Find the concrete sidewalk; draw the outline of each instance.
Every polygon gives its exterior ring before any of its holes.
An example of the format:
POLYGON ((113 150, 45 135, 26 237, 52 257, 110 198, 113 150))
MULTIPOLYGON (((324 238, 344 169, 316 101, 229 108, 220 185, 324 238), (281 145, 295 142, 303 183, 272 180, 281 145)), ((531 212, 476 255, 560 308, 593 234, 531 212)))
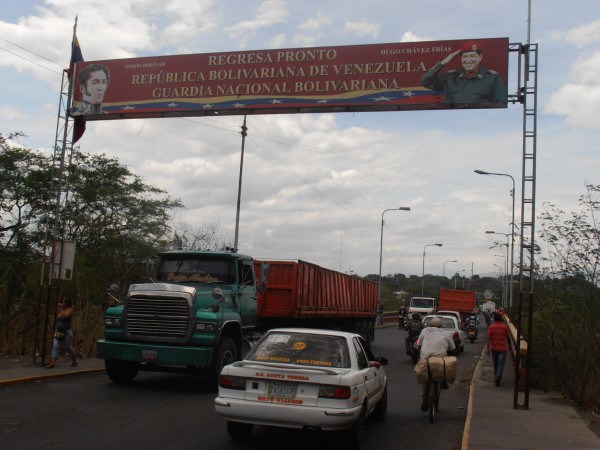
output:
POLYGON ((62 356, 53 369, 46 369, 40 362, 39 357, 34 364, 33 357, 29 356, 12 357, 4 355, 0 355, 0 387, 8 386, 21 383, 38 381, 55 377, 61 377, 74 375, 82 373, 104 371, 104 360, 95 358, 79 358, 79 363, 77 367, 71 367, 71 359, 67 356, 62 356))
MULTIPOLYGON (((600 449, 600 437, 591 429, 600 430, 600 418, 583 419, 571 404, 556 393, 543 393, 539 391, 530 391, 529 410, 513 409, 513 392, 514 370, 510 361, 507 362, 501 387, 494 386, 492 358, 483 353, 471 382, 469 403, 463 436, 462 450, 513 449, 517 450, 538 449, 561 449, 596 450, 600 449)), ((71 360, 66 356, 61 357, 54 369, 47 369, 38 362, 34 364, 31 357, 8 357, 0 354, 0 388, 5 389, 14 384, 38 381, 55 377, 64 377, 84 373, 104 371, 104 360, 95 358, 81 358, 78 367, 70 367, 71 360)), ((520 399, 521 403, 523 397, 521 392, 520 399)))
MULTIPOLYGON (((600 422, 600 417, 584 419, 570 402, 564 399, 560 394, 531 390, 529 397, 529 409, 513 409, 514 387, 514 367, 509 356, 506 364, 501 384, 498 388, 494 382, 494 371, 492 358, 483 352, 473 377, 471 385, 469 404, 463 437, 462 450, 513 449, 517 450, 536 449, 561 449, 596 450, 600 449, 600 422)), ((524 393, 519 392, 519 404, 524 403, 524 393)))

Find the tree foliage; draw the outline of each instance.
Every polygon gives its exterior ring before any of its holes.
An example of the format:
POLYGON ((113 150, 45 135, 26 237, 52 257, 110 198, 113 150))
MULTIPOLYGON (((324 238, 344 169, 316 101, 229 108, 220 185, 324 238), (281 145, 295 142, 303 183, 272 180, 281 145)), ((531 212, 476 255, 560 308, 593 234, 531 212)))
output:
MULTIPOLYGON (((170 221, 174 211, 182 207, 181 201, 172 198, 163 190, 148 184, 115 158, 72 151, 65 181, 65 206, 61 208, 57 239, 76 241, 76 253, 73 282, 61 284, 57 289, 73 298, 76 308, 89 307, 93 314, 82 311, 78 316, 94 324, 95 329, 89 338, 91 342, 97 338, 97 330, 102 330, 102 313, 106 288, 115 282, 124 290, 143 275, 141 260, 169 247, 173 237, 170 221)), ((0 350, 22 351, 31 349, 33 324, 40 302, 40 273, 47 254, 44 250, 47 236, 52 238, 55 210, 52 186, 53 161, 51 156, 17 144, 14 138, 24 136, 18 132, 5 138, 0 135, 0 184, 2 191, 0 202, 0 327, 2 335, 0 350)))
POLYGON ((535 284, 536 302, 534 316, 534 372, 536 380, 543 387, 560 389, 570 398, 586 406, 599 405, 600 401, 600 303, 600 294, 598 272, 600 268, 600 233, 597 222, 600 204, 598 200, 600 186, 588 184, 586 193, 579 198, 580 211, 567 214, 551 203, 544 204, 541 216, 541 239, 545 245, 545 256, 540 258, 539 271, 542 278, 535 284))

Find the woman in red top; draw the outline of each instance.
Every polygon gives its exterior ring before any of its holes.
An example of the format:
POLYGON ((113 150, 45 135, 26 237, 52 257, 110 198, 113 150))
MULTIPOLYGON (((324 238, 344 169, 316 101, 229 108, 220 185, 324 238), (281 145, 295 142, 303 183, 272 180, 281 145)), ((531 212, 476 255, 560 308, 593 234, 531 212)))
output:
POLYGON ((510 333, 508 326, 504 322, 500 314, 498 313, 494 313, 494 322, 488 327, 487 336, 487 348, 488 356, 491 351, 494 366, 495 382, 496 386, 500 386, 500 383, 502 376, 506 358, 506 354, 508 348, 510 333))

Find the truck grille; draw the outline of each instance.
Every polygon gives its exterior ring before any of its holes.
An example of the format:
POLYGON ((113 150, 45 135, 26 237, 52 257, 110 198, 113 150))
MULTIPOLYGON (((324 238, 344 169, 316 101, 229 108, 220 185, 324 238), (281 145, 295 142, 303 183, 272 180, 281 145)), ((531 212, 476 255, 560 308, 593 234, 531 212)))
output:
POLYGON ((126 332, 130 337, 145 340, 162 340, 170 342, 182 341, 186 340, 191 322, 190 317, 190 308, 185 298, 181 297, 149 297, 133 296, 129 298, 126 310, 126 332))

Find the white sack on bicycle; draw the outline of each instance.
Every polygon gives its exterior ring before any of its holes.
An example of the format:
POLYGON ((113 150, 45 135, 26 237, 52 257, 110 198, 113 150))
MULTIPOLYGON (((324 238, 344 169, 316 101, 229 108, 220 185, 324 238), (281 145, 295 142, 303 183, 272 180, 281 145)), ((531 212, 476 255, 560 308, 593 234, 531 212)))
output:
POLYGON ((443 357, 439 356, 432 356, 426 359, 420 359, 414 369, 419 383, 423 385, 427 383, 430 370, 433 379, 444 380, 451 384, 455 382, 457 374, 457 358, 454 356, 447 356, 443 357))

